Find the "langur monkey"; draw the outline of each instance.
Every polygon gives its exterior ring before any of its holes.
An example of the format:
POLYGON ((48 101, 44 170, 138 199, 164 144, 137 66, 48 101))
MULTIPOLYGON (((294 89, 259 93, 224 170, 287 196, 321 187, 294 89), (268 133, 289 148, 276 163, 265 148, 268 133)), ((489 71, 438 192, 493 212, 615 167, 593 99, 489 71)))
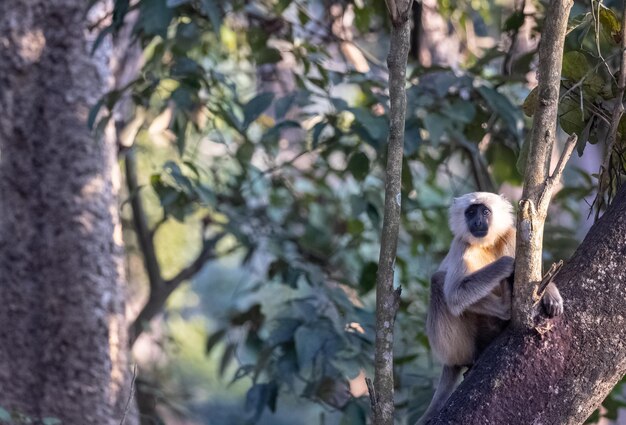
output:
MULTIPOLYGON (((449 225, 454 237, 447 255, 431 279, 431 295, 426 327, 432 350, 443 364, 441 378, 430 405, 417 424, 424 424, 441 410, 453 390, 463 368, 471 366, 483 350, 504 328, 510 319, 511 307, 511 285, 508 279, 513 274, 516 233, 511 203, 497 194, 482 192, 474 192, 454 199, 449 211, 449 225)), ((547 314, 552 317, 561 314, 563 310, 563 301, 555 285, 551 282, 547 287, 542 302, 547 314)))

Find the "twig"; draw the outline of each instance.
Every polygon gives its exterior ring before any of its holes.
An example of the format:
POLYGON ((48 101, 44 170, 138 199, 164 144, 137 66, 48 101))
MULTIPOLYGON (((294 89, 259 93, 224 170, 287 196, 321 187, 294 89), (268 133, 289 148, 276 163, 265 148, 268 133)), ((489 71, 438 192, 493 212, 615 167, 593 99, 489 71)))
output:
POLYGON ((553 281, 556 276, 560 271, 564 264, 563 260, 559 260, 557 263, 553 263, 548 271, 544 276, 537 290, 538 295, 537 298, 537 302, 540 301, 547 286, 551 281, 553 281))
POLYGON ((521 28, 525 23, 526 15, 524 15, 524 11, 526 6, 526 0, 521 0, 521 4, 518 6, 516 5, 514 13, 521 13, 524 17, 524 21, 521 26, 515 29, 511 37, 511 43, 503 61, 502 67, 502 71, 503 75, 511 75, 512 71, 511 67, 512 67, 513 56, 518 37, 519 37, 519 32, 521 28))
MULTIPOLYGON (((204 242, 201 252, 191 264, 183 269, 175 276, 172 279, 165 281, 165 286, 168 287, 177 286, 184 281, 189 279, 199 272, 207 261, 216 258, 215 246, 226 234, 225 232, 221 232, 212 238, 204 242)), ((233 251, 240 247, 237 245, 230 249, 233 251)))
POLYGON ((130 388, 129 396, 127 400, 125 408, 121 419, 119 425, 124 425, 125 420, 130 407, 131 400, 132 400, 134 395, 135 389, 135 384, 137 373, 137 364, 135 363, 133 367, 133 373, 130 388))
POLYGON ((570 158, 577 143, 577 136, 574 132, 574 134, 570 135, 567 140, 556 167, 549 179, 556 181, 559 180, 564 170, 566 164, 569 159, 570 158))
POLYGON ((365 380, 368 391, 370 402, 371 408, 373 412, 377 407, 377 402, 375 389, 371 379, 366 377, 365 380))
POLYGON ((541 215, 545 217, 555 186, 560 180, 566 164, 572 154, 577 142, 577 135, 574 133, 569 136, 566 142, 553 173, 548 177, 547 177, 537 205, 538 210, 541 215))

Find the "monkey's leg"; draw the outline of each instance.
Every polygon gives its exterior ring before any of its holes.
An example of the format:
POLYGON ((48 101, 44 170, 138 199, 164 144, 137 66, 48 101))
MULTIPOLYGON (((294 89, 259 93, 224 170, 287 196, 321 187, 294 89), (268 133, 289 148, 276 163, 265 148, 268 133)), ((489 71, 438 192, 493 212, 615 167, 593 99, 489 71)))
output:
POLYGON ((417 421, 416 425, 421 425, 425 424, 440 411, 443 406, 453 391, 456 383, 461 373, 462 367, 458 366, 444 366, 442 372, 438 385, 432 400, 429 406, 421 418, 417 421))

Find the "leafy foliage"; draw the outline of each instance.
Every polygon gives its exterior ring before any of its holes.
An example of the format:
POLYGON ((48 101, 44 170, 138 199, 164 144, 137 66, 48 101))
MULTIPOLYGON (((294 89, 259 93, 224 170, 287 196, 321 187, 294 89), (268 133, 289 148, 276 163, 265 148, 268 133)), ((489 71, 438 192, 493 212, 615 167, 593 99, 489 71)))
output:
MULTIPOLYGON (((137 136, 134 149, 152 145, 174 150, 147 179, 161 222, 187 224, 200 219, 202 237, 223 232, 244 275, 245 284, 233 299, 218 306, 213 300, 218 277, 199 274, 192 283, 201 305, 184 314, 211 317, 204 345, 207 358, 219 353, 219 375, 234 382, 246 382, 245 421, 255 423, 293 393, 339 414, 342 424, 364 424, 369 402, 350 397, 350 385, 361 372, 369 374, 373 356, 373 297, 382 213, 388 105, 386 71, 377 56, 362 46, 371 34, 382 39, 387 30, 383 0, 342 3, 341 13, 354 13, 353 43, 333 28, 333 16, 323 2, 287 0, 267 1, 164 0, 116 1, 111 25, 101 34, 116 33, 135 10, 134 35, 143 48, 144 68, 131 84, 102 98, 90 115, 90 125, 103 129, 121 96, 131 94, 135 118, 118 124, 137 136), (361 73, 348 56, 337 53, 348 43, 361 53, 371 70, 361 73)), ((525 137, 538 100, 536 90, 529 91, 522 77, 529 71, 534 51, 514 61, 510 76, 498 72, 506 52, 495 48, 467 53, 461 68, 422 67, 413 59, 408 73, 405 157, 402 182, 402 224, 397 262, 397 281, 405 288, 397 322, 396 361, 400 412, 414 421, 432 395, 433 375, 424 325, 429 276, 449 245, 446 211, 450 195, 521 184, 525 137)), ((599 9, 599 25, 588 11, 572 19, 565 53, 559 121, 564 132, 579 134, 581 156, 587 143, 601 142, 616 90, 614 75, 619 22, 611 10, 594 3, 599 9)), ((596 188, 591 175, 574 169, 556 200, 566 225, 549 223, 546 230, 546 261, 568 257, 578 242, 574 229, 583 218, 580 205, 596 188)), ((497 10, 509 17, 497 23, 486 1, 476 11, 468 1, 442 2, 441 12, 463 28, 475 27, 512 37, 528 19, 540 26, 540 16, 526 17, 518 11, 497 10)))

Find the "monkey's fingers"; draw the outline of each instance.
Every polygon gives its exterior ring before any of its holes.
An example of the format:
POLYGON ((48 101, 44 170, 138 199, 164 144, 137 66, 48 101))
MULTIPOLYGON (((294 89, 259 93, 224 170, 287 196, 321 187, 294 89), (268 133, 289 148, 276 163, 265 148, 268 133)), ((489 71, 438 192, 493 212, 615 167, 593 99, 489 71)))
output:
POLYGON ((543 298, 542 304, 547 315, 552 318, 558 316, 562 314, 564 310, 563 301, 560 295, 558 298, 546 293, 543 298))

